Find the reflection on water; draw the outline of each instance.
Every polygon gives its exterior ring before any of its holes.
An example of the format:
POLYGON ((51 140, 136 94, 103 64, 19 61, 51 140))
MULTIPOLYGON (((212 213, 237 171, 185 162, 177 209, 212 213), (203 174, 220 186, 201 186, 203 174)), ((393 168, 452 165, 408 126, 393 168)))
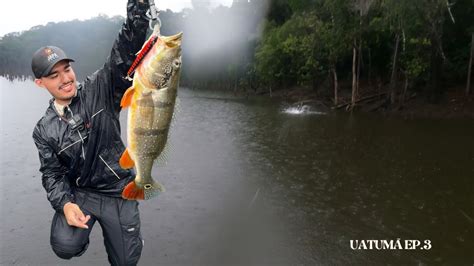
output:
MULTIPOLYGON (((473 227, 474 125, 471 120, 402 120, 361 114, 289 115, 278 103, 266 98, 236 99, 222 93, 200 92, 183 89, 179 93, 180 109, 170 139, 170 154, 167 165, 154 169, 154 174, 168 189, 155 200, 140 203, 142 231, 146 242, 140 265, 197 265, 221 265, 231 263, 241 265, 279 264, 284 265, 311 265, 448 264, 473 264, 473 227), (349 240, 396 239, 432 240, 432 250, 352 251, 349 240)), ((52 211, 47 202, 39 179, 36 151, 31 140, 32 127, 46 107, 48 96, 28 83, 20 82, 12 84, 0 78, 2 114, 1 119, 1 214, 3 218, 1 228, 2 247, 0 264, 56 264, 64 262, 55 258, 47 244, 52 211)), ((74 265, 103 265, 106 259, 100 233, 94 229, 89 250, 83 257, 70 261, 74 265)))

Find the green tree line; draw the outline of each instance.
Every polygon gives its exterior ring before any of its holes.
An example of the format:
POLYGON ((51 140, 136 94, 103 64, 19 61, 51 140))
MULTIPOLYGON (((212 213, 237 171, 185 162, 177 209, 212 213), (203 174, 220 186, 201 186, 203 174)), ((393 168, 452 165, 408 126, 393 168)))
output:
MULTIPOLYGON (((312 87, 333 99, 334 104, 339 105, 342 97, 340 93, 345 92, 345 101, 350 102, 352 106, 367 95, 384 94, 391 105, 402 105, 410 92, 421 93, 436 102, 448 87, 464 85, 472 75, 468 73, 472 64, 474 0, 447 1, 441 0, 273 0, 265 24, 264 35, 256 50, 255 57, 255 71, 261 82, 271 87, 291 87, 297 84, 312 87)), ((465 88, 467 94, 471 85, 467 84, 465 88)))

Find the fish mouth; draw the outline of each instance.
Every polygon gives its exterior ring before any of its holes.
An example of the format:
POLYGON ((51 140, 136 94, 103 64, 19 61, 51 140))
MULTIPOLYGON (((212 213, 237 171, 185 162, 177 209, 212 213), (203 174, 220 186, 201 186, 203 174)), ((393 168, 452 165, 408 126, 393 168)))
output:
POLYGON ((162 39, 167 46, 171 48, 173 47, 180 46, 181 44, 183 33, 184 32, 178 32, 180 33, 170 36, 161 36, 162 39))

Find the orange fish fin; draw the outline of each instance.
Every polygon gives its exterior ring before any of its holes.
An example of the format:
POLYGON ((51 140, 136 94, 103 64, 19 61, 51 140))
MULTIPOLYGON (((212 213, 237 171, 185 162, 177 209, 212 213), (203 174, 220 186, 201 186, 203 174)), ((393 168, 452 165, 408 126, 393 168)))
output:
POLYGON ((125 199, 132 200, 144 200, 145 198, 145 193, 144 188, 140 188, 136 185, 134 181, 132 181, 125 187, 122 193, 122 197, 125 199))
POLYGON ((126 149, 123 153, 119 161, 120 166, 124 169, 128 169, 133 168, 135 164, 129 153, 128 149, 126 149))
POLYGON ((125 108, 131 105, 132 100, 135 90, 133 86, 129 88, 128 88, 124 94, 121 100, 120 106, 123 108, 125 108))

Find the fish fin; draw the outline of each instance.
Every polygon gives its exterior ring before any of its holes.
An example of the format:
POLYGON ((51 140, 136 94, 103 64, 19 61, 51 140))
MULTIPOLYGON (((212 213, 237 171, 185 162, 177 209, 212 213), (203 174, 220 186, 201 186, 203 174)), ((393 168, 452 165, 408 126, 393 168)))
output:
POLYGON ((135 164, 129 153, 128 148, 123 152, 123 153, 119 161, 120 166, 124 169, 129 169, 133 168, 135 164))
POLYGON ((181 101, 179 97, 177 97, 175 103, 175 105, 172 118, 170 125, 170 129, 171 131, 174 127, 176 123, 176 120, 181 111, 181 101))
POLYGON ((152 183, 143 185, 144 186, 138 186, 135 182, 135 181, 130 182, 124 189, 122 193, 122 197, 126 199, 133 200, 147 200, 157 196, 160 193, 165 191, 164 187, 158 182, 152 180, 152 183))
POLYGON ((144 188, 140 188, 136 185, 135 181, 132 181, 125 187, 122 193, 122 197, 125 199, 132 200, 144 200, 144 188))
POLYGON ((180 99, 177 97, 175 101, 174 109, 171 121, 169 126, 168 137, 165 145, 162 151, 159 156, 155 159, 154 164, 159 167, 165 167, 167 163, 171 153, 173 144, 171 143, 170 139, 171 133, 174 129, 174 127, 176 123, 176 118, 179 113, 180 109, 180 99))
POLYGON ((127 107, 131 105, 132 100, 135 90, 133 86, 129 88, 128 88, 124 94, 121 100, 120 106, 123 108, 127 107))
POLYGON ((173 123, 175 119, 177 114, 180 113, 181 109, 181 101, 179 97, 177 95, 175 102, 175 103, 172 119, 172 126, 173 124, 173 123))
POLYGON ((155 165, 159 167, 165 167, 168 161, 169 156, 170 152, 170 143, 169 138, 160 154, 154 161, 154 165, 155 165))

